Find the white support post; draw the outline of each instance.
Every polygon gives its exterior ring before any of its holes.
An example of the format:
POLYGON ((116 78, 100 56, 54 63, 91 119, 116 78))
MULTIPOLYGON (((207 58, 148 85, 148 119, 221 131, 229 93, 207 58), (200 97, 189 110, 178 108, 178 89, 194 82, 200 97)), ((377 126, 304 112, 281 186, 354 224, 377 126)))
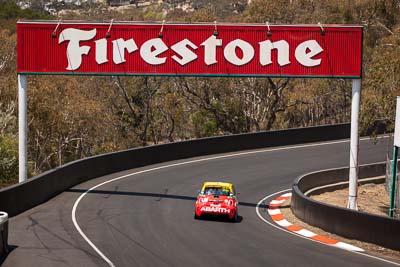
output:
POLYGON ((347 207, 353 210, 357 210, 358 173, 358 165, 359 143, 359 115, 360 105, 361 83, 361 79, 352 79, 352 99, 351 122, 350 150, 350 158, 349 181, 349 195, 347 207))
POLYGON ((23 182, 27 180, 27 128, 28 130, 27 121, 27 80, 25 75, 18 75, 18 113, 19 135, 19 183, 23 182))

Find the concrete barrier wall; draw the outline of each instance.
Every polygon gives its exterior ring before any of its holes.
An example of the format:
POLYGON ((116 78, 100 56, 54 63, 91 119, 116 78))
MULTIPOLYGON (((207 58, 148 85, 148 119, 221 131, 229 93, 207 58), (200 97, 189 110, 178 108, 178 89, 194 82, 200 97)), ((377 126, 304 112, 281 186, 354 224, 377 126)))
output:
POLYGON ((76 161, 44 173, 25 182, 0 190, 0 211, 5 211, 11 217, 46 201, 67 189, 75 185, 97 177, 128 169, 175 160, 199 156, 253 149, 314 142, 318 142, 339 139, 349 138, 350 128, 349 124, 334 125, 284 130, 235 135, 200 139, 152 146, 101 155, 76 161))
MULTIPOLYGON (((75 161, 39 175, 23 183, 11 186, 0 190, 0 211, 6 211, 10 217, 15 216, 50 199, 60 193, 73 186, 91 179, 120 171, 179 159, 245 150, 325 141, 349 138, 350 130, 350 123, 333 125, 254 133, 207 138, 146 147, 106 154, 75 161)), ((2 225, 4 230, 0 237, 0 256, 7 252, 8 221, 2 225)), ((378 122, 365 134, 369 135, 371 132, 382 133, 386 130, 385 123, 378 122)))
POLYGON ((8 252, 8 214, 4 212, 0 212, 0 265, 2 261, 2 260, 6 255, 8 252))
MULTIPOLYGON (((347 238, 360 240, 396 250, 400 250, 400 243, 397 238, 400 236, 400 220, 390 218, 351 210, 330 205, 313 200, 304 194, 311 189, 325 185, 348 181, 349 168, 339 168, 307 174, 296 179, 292 188, 292 199, 291 208, 296 217, 309 224, 320 228, 329 232, 337 234, 347 238)), ((359 178, 373 177, 380 176, 385 174, 385 163, 360 166, 359 173, 359 178)))

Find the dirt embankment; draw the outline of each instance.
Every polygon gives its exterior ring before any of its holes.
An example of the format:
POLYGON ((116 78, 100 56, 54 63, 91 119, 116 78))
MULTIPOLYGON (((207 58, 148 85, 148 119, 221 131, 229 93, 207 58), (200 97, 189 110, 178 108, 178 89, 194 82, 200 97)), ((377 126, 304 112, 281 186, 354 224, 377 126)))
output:
MULTIPOLYGON (((384 184, 366 184, 358 187, 358 194, 357 203, 359 211, 375 214, 383 216, 388 216, 389 209, 390 205, 390 201, 389 196, 385 189, 384 184)), ((347 204, 348 196, 348 188, 344 189, 331 192, 324 193, 317 195, 311 196, 311 198, 316 200, 320 202, 326 203, 337 206, 346 208, 347 204)))

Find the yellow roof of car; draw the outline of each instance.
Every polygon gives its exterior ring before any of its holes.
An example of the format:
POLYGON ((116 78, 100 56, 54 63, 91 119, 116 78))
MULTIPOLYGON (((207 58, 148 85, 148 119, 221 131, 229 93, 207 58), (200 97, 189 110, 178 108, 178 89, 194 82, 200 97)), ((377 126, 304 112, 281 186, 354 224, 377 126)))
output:
POLYGON ((229 188, 229 189, 232 193, 233 189, 232 190, 233 186, 231 183, 221 182, 205 182, 202 187, 202 190, 200 191, 205 191, 203 190, 207 187, 225 187, 229 188))

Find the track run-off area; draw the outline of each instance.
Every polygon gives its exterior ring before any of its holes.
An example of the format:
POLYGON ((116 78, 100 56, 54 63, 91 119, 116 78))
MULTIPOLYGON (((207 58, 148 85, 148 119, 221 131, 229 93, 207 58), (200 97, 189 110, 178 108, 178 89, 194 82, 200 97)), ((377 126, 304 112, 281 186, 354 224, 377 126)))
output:
MULTIPOLYGON (((255 150, 186 159, 129 170, 97 178, 73 187, 47 202, 10 219, 9 243, 13 249, 1 266, 142 266, 322 266, 396 266, 390 262, 318 243, 283 231, 274 225, 265 208, 259 209, 260 219, 256 208, 261 199, 267 202, 277 196, 277 192, 290 188, 295 178, 309 172, 326 169, 347 166, 349 161, 349 140, 338 140, 329 142, 255 150), (194 208, 197 192, 204 181, 223 181, 232 182, 239 192, 239 221, 235 223, 216 219, 194 220, 194 208)), ((360 164, 385 161, 388 138, 382 137, 378 141, 367 138, 360 139, 360 164)))

